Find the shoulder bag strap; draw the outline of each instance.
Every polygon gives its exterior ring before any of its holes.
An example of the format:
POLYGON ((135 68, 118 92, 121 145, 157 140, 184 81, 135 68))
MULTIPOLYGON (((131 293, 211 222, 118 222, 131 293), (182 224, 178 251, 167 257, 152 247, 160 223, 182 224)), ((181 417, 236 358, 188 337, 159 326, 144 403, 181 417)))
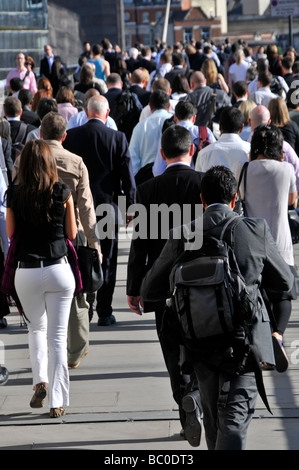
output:
POLYGON ((20 121, 20 124, 17 135, 16 134, 15 142, 13 143, 17 144, 18 143, 22 143, 26 135, 27 127, 27 126, 24 122, 20 121))
POLYGON ((246 183, 247 170, 248 168, 249 162, 245 162, 242 168, 239 179, 237 189, 239 192, 240 185, 242 181, 243 175, 244 177, 244 198, 245 200, 246 183))

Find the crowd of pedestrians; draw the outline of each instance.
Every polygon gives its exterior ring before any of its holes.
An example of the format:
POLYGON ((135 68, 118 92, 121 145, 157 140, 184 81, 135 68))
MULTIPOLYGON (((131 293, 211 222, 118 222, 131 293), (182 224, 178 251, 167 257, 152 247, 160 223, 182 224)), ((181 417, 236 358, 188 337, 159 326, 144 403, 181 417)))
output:
MULTIPOLYGON (((288 292, 278 290, 268 292, 277 326, 273 332, 274 347, 282 350, 287 368, 287 360, 283 346, 283 336, 291 314, 291 301, 297 297, 291 282, 294 265, 292 240, 288 219, 288 208, 297 208, 299 179, 299 56, 292 46, 281 52, 272 44, 254 51, 243 41, 216 46, 211 42, 167 45, 157 41, 151 48, 139 44, 125 52, 105 38, 98 44, 85 43, 75 71, 71 76, 62 58, 55 55, 51 45, 47 45, 37 74, 33 59, 20 52, 16 56, 17 67, 8 74, 6 83, 7 91, 0 122, 1 208, 7 229, 1 231, 3 261, 10 257, 13 245, 16 265, 15 287, 18 301, 28 322, 30 355, 32 364, 34 393, 30 407, 41 407, 49 394, 50 417, 62 416, 69 401, 68 367, 77 367, 89 350, 89 324, 96 310, 99 328, 114 325, 117 320, 113 314, 113 296, 116 278, 119 226, 131 224, 134 216, 127 209, 137 201, 149 210, 152 204, 189 204, 192 208, 189 223, 195 215, 193 206, 202 202, 201 187, 205 173, 205 210, 211 204, 226 204, 234 210, 235 201, 233 192, 227 200, 222 193, 207 187, 207 182, 217 181, 220 188, 225 179, 232 192, 241 175, 238 197, 246 202, 246 216, 265 219, 277 248, 284 283, 290 287, 288 292), (68 241, 75 245, 86 244, 98 250, 102 263, 104 284, 96 293, 75 293, 75 281, 68 263, 68 241), (125 198, 125 215, 118 207, 120 196, 125 198), (223 182, 219 179, 219 167, 223 171, 223 182)), ((179 366, 181 347, 170 348, 161 332, 166 299, 160 298, 155 307, 157 332, 170 378, 174 399, 178 403, 183 436, 194 446, 199 445, 201 416, 198 412, 201 374, 198 363, 185 374, 179 366)), ((142 314, 142 280, 158 259, 157 277, 166 270, 159 257, 167 240, 151 240, 148 233, 146 239, 132 238, 127 275, 127 302, 133 313, 142 314)), ((5 328, 12 298, 1 293, 0 327, 5 328)), ((222 449, 240 445, 222 437, 222 449)), ((210 448, 217 448, 214 429, 208 438, 210 448)), ((275 367, 269 355, 262 364, 267 370, 275 367)), ((156 290, 146 286, 147 303, 156 290)), ((7 377, 3 368, 0 377, 7 377)), ((245 445, 242 437, 240 447, 245 445)))

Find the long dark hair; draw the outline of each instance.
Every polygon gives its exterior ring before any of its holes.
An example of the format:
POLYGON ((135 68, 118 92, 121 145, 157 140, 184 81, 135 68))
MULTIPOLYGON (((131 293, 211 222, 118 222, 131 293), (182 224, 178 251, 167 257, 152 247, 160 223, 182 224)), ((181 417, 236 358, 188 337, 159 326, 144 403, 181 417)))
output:
POLYGON ((283 135, 280 129, 274 125, 269 124, 258 126, 254 131, 251 142, 251 160, 256 160, 259 155, 263 155, 263 157, 267 159, 271 159, 281 161, 283 154, 283 135))
MULTIPOLYGON (((14 203, 18 214, 21 214, 23 219, 29 223, 36 225, 51 220, 50 214, 50 210, 52 203, 53 185, 58 181, 58 177, 55 159, 48 144, 42 140, 31 140, 25 144, 20 157, 20 162, 18 174, 18 184, 16 188, 16 196, 14 203)), ((14 210, 13 204, 11 207, 14 210)))

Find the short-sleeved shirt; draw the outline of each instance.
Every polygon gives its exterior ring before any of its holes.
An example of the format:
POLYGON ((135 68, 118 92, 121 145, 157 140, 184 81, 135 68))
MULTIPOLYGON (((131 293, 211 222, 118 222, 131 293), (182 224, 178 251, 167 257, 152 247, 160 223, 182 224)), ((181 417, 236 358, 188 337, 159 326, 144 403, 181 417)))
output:
MULTIPOLYGON (((288 197, 290 193, 296 192, 296 180, 293 166, 288 162, 265 159, 250 161, 247 172, 245 202, 248 217, 263 218, 267 221, 276 244, 281 255, 289 265, 294 265, 293 248, 288 219, 288 197)), ((244 197, 243 180, 240 186, 240 196, 244 197)), ((242 165, 236 175, 238 180, 242 165)))
POLYGON ((44 260, 57 259, 67 255, 67 247, 65 239, 65 234, 64 223, 66 210, 65 203, 71 195, 71 191, 69 187, 64 184, 58 182, 53 185, 52 204, 49 213, 51 220, 47 220, 35 226, 33 226, 19 213, 15 203, 17 186, 11 186, 7 193, 7 206, 13 210, 15 216, 16 224, 17 241, 16 258, 17 261, 23 261, 44 260))

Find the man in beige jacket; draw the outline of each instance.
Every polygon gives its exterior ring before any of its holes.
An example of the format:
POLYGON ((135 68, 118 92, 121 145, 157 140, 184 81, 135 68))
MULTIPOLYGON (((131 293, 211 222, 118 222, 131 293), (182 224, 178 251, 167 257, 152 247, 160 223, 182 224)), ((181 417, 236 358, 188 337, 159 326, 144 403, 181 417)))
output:
MULTIPOLYGON (((56 161, 59 178, 71 188, 75 206, 77 224, 79 237, 85 241, 85 236, 89 246, 98 250, 101 258, 100 245, 96 232, 96 218, 92 196, 89 183, 89 177, 87 169, 81 157, 63 148, 62 143, 66 135, 66 122, 62 116, 54 112, 50 112, 43 118, 40 130, 41 136, 50 146, 56 161)), ((68 336, 68 362, 70 367, 74 368, 78 366, 82 358, 88 353, 89 341, 89 318, 88 313, 89 305, 86 299, 86 294, 78 294, 80 295, 73 299, 69 321, 68 336)))

